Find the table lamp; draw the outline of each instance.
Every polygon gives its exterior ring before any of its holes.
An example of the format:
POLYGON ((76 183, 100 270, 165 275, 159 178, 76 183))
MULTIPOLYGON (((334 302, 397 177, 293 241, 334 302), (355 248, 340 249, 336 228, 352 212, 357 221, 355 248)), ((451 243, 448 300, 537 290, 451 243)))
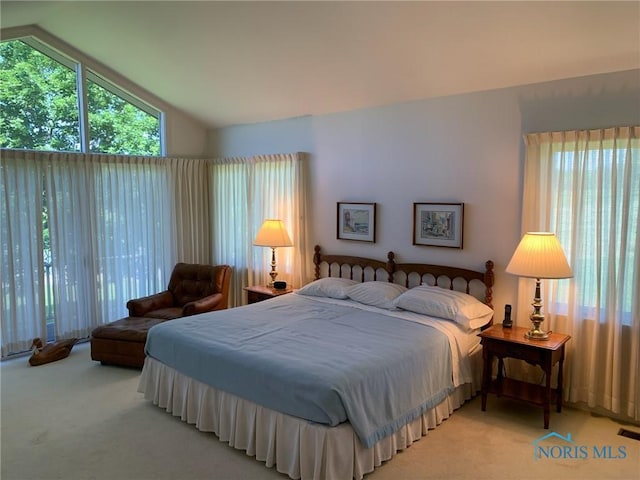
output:
POLYGON ((285 227, 282 221, 277 219, 266 219, 263 223, 256 236, 253 244, 256 246, 263 246, 272 248, 271 272, 269 274, 271 277, 271 282, 267 285, 273 288, 275 280, 278 274, 276 270, 276 256, 275 252, 277 247, 285 247, 292 246, 293 244, 285 227))
POLYGON ((524 336, 529 339, 544 340, 549 338, 549 333, 542 330, 541 325, 544 320, 544 316, 541 312, 542 304, 540 284, 540 279, 558 279, 569 278, 573 276, 572 270, 568 263, 564 252, 555 234, 548 232, 528 232, 522 238, 507 267, 506 272, 514 275, 536 279, 535 296, 532 305, 534 310, 530 317, 533 326, 524 336))

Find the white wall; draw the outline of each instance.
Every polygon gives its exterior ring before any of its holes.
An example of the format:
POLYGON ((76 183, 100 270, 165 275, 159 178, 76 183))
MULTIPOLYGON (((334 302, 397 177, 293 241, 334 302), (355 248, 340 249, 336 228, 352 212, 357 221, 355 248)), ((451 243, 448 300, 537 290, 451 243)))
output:
POLYGON ((499 321, 504 304, 516 302, 516 279, 503 272, 520 238, 521 198, 524 155, 523 133, 536 131, 593 128, 621 125, 640 124, 640 70, 629 71, 427 100, 320 116, 312 116, 258 124, 238 126, 209 132, 209 155, 219 157, 303 151, 311 153, 311 238, 327 252, 353 254, 384 259, 387 251, 394 250, 398 262, 440 263, 482 269, 486 260, 494 260, 496 276, 494 303, 499 321), (412 245, 412 210, 414 202, 465 202, 464 246, 462 250, 412 245), (377 241, 371 244, 336 239, 336 203, 340 201, 378 202, 377 241))
POLYGON ((166 154, 170 157, 198 157, 205 158, 207 149, 207 130, 204 125, 179 111, 168 107, 165 113, 166 131, 166 154))

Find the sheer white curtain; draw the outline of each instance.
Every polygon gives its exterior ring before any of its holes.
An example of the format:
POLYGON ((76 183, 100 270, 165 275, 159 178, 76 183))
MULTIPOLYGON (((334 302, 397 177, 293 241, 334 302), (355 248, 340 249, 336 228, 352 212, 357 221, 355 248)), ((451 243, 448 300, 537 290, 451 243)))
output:
POLYGON ((299 153, 295 154, 265 155, 248 158, 219 159, 211 163, 212 186, 211 190, 213 243, 214 260, 218 263, 227 263, 234 266, 230 296, 230 305, 241 305, 243 301, 243 286, 268 283, 271 258, 271 249, 253 246, 253 240, 265 218, 277 218, 283 220, 295 246, 277 249, 278 277, 296 287, 308 282, 310 271, 310 255, 307 230, 306 155, 299 153))
MULTIPOLYGON (((640 133, 640 126, 598 130, 543 133, 526 135, 526 154, 523 208, 523 231, 542 230, 555 232, 563 246, 574 272, 574 279, 544 281, 543 297, 547 328, 571 334, 566 365, 565 399, 605 409, 640 421, 640 268, 640 133)), ((529 281, 521 280, 518 298, 519 312, 529 311, 533 288, 529 281)))
POLYGON ((229 306, 237 306, 242 304, 242 287, 247 285, 251 259, 251 252, 249 215, 250 201, 249 197, 251 172, 253 164, 249 159, 234 158, 214 160, 211 165, 211 181, 210 200, 212 208, 212 246, 214 262, 218 264, 225 264, 234 265, 230 284, 229 301, 229 306))
POLYGON ((190 263, 211 264, 211 231, 209 227, 210 219, 208 161, 203 159, 169 159, 168 163, 170 168, 173 193, 173 206, 175 210, 176 252, 176 261, 190 263))
POLYGON ((126 300, 164 289, 175 260, 174 222, 168 169, 161 158, 38 152, 2 151, 2 244, 7 246, 2 253, 2 356, 28 348, 33 337, 47 338, 47 322, 54 327, 56 338, 87 337, 95 326, 126 316, 126 300))
POLYGON ((44 282, 45 268, 42 252, 43 248, 42 197, 43 187, 43 165, 33 152, 4 152, 0 157, 0 246, 1 250, 0 277, 1 284, 0 297, 0 308, 1 354, 3 358, 13 352, 24 351, 31 347, 32 338, 46 335, 45 288, 44 282))
POLYGON ((311 274, 306 215, 306 163, 304 154, 275 155, 217 161, 3 150, 0 160, 0 244, 2 248, 0 268, 1 287, 0 300, 2 357, 28 349, 34 337, 49 338, 87 337, 95 326, 126 316, 126 300, 163 290, 176 261, 207 263, 227 263, 234 267, 231 305, 242 304, 243 286, 267 282, 270 263, 270 249, 251 245, 264 218, 282 218, 289 231, 295 247, 277 249, 279 277, 296 286, 306 283, 311 274))
POLYGON ((90 335, 91 329, 100 323, 99 318, 98 291, 95 280, 98 276, 97 247, 95 240, 98 236, 95 231, 99 221, 94 217, 97 212, 95 201, 91 201, 92 193, 98 184, 95 180, 91 161, 87 159, 81 161, 75 156, 54 153, 42 157, 46 165, 44 193, 50 245, 50 251, 42 253, 50 255, 50 271, 48 277, 49 283, 47 291, 51 314, 54 319, 56 338, 83 337, 90 335))
MULTIPOLYGON (((275 218, 283 221, 289 232, 293 243, 293 247, 278 248, 276 252, 278 269, 278 279, 286 281, 293 286, 299 287, 308 282, 311 258, 309 252, 307 226, 306 168, 307 163, 303 154, 292 154, 290 155, 262 155, 254 158, 254 169, 251 222, 252 227, 251 238, 252 242, 264 220, 270 218, 275 218)), ((249 285, 265 284, 270 281, 271 248, 252 247, 253 259, 253 274, 249 279, 249 285)))

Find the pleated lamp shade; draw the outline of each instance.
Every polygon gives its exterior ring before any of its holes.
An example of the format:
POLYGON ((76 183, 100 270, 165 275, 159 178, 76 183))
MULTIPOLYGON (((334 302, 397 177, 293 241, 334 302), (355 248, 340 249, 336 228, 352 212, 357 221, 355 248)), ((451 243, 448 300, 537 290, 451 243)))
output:
POLYGON ((511 259, 505 271, 516 276, 543 279, 556 279, 569 278, 573 276, 572 270, 568 263, 566 256, 560 243, 555 234, 548 232, 527 232, 522 238, 511 259))
POLYGON ((277 247, 285 247, 292 246, 293 244, 283 222, 277 219, 266 219, 263 223, 254 240, 254 246, 277 247))

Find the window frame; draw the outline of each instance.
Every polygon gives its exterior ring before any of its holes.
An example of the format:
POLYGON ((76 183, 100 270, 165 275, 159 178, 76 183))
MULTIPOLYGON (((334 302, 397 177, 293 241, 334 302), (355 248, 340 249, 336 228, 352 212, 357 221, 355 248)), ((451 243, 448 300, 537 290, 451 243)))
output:
MULTIPOLYGON (((19 40, 52 59, 76 72, 76 89, 78 101, 80 141, 80 153, 97 153, 90 151, 89 124, 89 112, 87 96, 88 87, 87 82, 91 81, 158 120, 160 141, 160 156, 165 157, 167 152, 166 143, 166 114, 164 110, 156 106, 162 103, 157 99, 145 99, 148 95, 136 95, 122 86, 123 82, 118 79, 119 75, 105 67, 93 61, 61 40, 35 26, 9 28, 0 30, 0 37, 2 42, 19 40)), ((131 90, 138 89, 135 85, 131 84, 131 90)))

